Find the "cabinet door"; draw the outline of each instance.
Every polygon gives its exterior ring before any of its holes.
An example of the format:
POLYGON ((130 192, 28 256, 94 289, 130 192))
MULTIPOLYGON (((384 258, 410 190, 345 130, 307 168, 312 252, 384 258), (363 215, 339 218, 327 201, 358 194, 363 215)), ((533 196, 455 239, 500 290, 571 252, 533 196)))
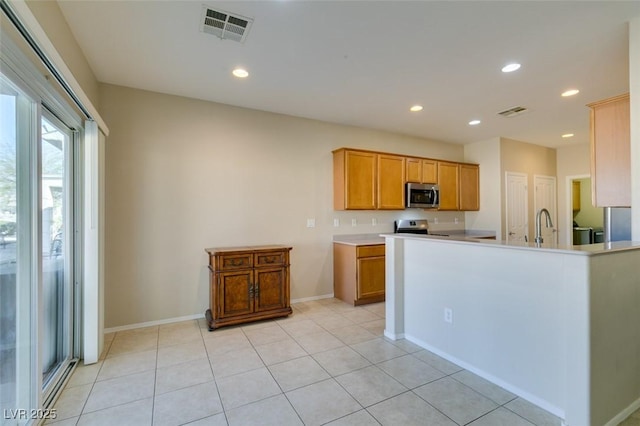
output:
POLYGON ((376 208, 375 196, 376 192, 377 167, 376 166, 377 154, 373 153, 352 151, 345 152, 345 184, 346 188, 345 193, 346 200, 345 205, 346 209, 359 209, 372 210, 376 208))
POLYGON ((254 299, 251 290, 253 283, 253 270, 241 270, 243 271, 220 272, 218 279, 218 299, 217 303, 219 312, 218 318, 223 318, 253 313, 254 309, 254 299))
POLYGON ((479 210, 479 166, 468 164, 459 164, 460 182, 460 210, 470 211, 479 210))
POLYGON ((379 256, 377 257, 373 257, 357 258, 357 299, 385 295, 385 256, 379 256))
POLYGON ((433 184, 437 183, 437 161, 435 160, 415 158, 406 158, 406 182, 417 183, 429 183, 433 184))
POLYGON ((459 186, 459 168, 457 163, 442 162, 438 162, 438 184, 440 188, 440 205, 439 210, 459 210, 459 194, 458 190, 459 186))
POLYGON ((277 268, 260 268, 255 270, 255 288, 254 292, 255 302, 255 311, 257 312, 274 309, 282 308, 286 307, 286 291, 285 286, 286 282, 286 270, 282 267, 277 268))
POLYGON ((437 167, 438 162, 434 160, 422 160, 422 183, 429 183, 433 184, 437 183, 437 177, 438 179, 437 172, 438 168, 437 167))
POLYGON ((417 158, 406 158, 406 177, 405 181, 413 183, 422 183, 422 174, 423 176, 422 169, 422 160, 417 158))
POLYGON ((398 156, 379 154, 378 157, 377 184, 378 190, 377 205, 378 209, 385 209, 392 210, 396 209, 401 210, 405 208, 404 180, 405 178, 405 158, 398 156))
POLYGON ((629 95, 625 95, 588 105, 591 107, 591 162, 593 202, 596 207, 626 207, 631 205, 630 141, 630 104, 629 95))

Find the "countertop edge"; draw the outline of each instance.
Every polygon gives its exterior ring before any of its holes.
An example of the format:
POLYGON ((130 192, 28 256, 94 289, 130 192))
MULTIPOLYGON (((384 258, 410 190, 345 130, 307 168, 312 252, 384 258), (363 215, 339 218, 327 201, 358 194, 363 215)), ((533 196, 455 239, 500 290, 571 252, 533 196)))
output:
POLYGON ((336 244, 340 244, 354 246, 379 245, 385 245, 385 238, 378 234, 344 234, 342 235, 334 235, 333 238, 332 243, 336 244))
POLYGON ((585 256, 604 255, 617 252, 627 251, 640 249, 640 242, 628 241, 624 241, 609 243, 600 243, 588 245, 576 246, 537 246, 533 243, 507 242, 498 240, 476 239, 471 238, 443 237, 428 235, 404 234, 396 234, 391 233, 380 235, 386 238, 395 238, 412 239, 426 241, 435 241, 447 244, 461 244, 497 248, 532 251, 556 253, 585 256), (610 245, 607 248, 606 244, 610 245))

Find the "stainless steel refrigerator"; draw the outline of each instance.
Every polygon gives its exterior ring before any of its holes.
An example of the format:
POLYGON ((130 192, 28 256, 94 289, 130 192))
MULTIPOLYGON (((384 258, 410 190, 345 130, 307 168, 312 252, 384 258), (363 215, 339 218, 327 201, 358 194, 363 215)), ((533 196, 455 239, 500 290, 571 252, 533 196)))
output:
POLYGON ((631 240, 631 208, 623 207, 614 208, 612 207, 606 207, 604 210, 604 242, 623 241, 631 240))

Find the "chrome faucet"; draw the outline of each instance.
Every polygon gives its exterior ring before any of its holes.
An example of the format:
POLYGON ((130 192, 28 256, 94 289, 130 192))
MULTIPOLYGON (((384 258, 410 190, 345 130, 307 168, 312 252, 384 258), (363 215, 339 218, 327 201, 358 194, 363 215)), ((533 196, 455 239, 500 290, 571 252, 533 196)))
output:
POLYGON ((546 208, 542 208, 536 213, 535 234, 535 240, 534 238, 535 243, 539 244, 543 243, 543 239, 541 235, 541 217, 543 212, 546 216, 546 228, 554 227, 553 226, 552 220, 549 212, 546 208))

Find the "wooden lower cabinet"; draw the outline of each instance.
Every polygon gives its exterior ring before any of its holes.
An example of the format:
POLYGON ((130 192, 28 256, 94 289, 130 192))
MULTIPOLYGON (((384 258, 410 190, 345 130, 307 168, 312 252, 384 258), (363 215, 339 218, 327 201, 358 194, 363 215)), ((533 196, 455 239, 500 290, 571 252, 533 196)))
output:
POLYGON ((210 307, 205 313, 210 331, 223 326, 237 324, 271 318, 286 316, 292 313, 290 302, 289 255, 291 247, 273 245, 269 246, 219 248, 205 249, 209 256, 210 282, 210 307))
POLYGON ((350 304, 357 305, 385 301, 385 244, 365 245, 355 245, 334 243, 333 248, 334 272, 334 296, 350 304))

